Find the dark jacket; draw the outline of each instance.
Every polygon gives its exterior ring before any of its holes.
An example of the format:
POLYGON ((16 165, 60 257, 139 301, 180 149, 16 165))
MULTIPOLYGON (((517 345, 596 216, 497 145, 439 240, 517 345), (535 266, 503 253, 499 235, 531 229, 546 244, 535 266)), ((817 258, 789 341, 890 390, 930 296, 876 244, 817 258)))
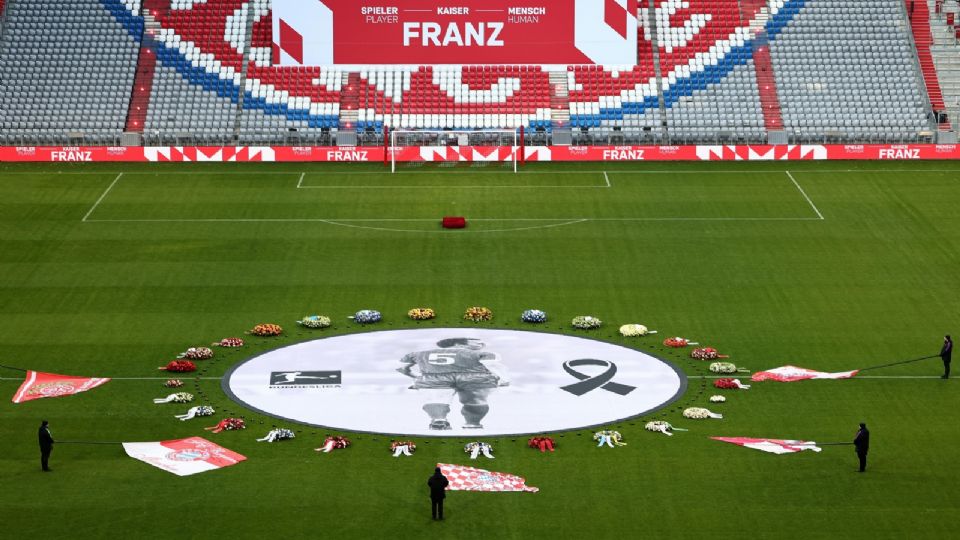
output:
POLYGON ((869 442, 870 434, 868 429, 864 427, 864 428, 859 429, 853 442, 855 446, 857 453, 862 454, 866 454, 869 449, 869 442))
POLYGON ((441 500, 445 498, 445 490, 449 483, 447 479, 443 474, 438 472, 431 476, 427 483, 430 488, 431 496, 431 500, 441 500))
POLYGON ((950 362, 952 357, 953 344, 952 340, 946 340, 942 348, 939 356, 946 362, 950 362))
POLYGON ((42 449, 51 449, 54 443, 54 441, 48 427, 44 426, 40 426, 38 434, 39 440, 39 444, 42 449))

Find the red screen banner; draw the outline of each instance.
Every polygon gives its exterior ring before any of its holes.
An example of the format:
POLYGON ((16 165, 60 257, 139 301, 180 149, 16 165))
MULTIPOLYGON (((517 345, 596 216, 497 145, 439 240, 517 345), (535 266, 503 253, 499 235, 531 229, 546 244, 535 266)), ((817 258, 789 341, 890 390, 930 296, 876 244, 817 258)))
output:
POLYGON ((637 64, 637 0, 460 0, 454 2, 438 2, 434 0, 272 0, 274 64, 301 66, 331 65, 452 64, 637 64))

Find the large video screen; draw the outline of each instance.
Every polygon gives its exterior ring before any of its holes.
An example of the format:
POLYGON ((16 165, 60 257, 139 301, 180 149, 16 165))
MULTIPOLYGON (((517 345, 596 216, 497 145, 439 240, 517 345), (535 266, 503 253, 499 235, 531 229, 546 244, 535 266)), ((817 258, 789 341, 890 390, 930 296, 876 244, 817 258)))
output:
POLYGON ((293 66, 424 64, 635 64, 637 57, 637 0, 457 0, 451 3, 432 0, 273 0, 273 64, 293 66))

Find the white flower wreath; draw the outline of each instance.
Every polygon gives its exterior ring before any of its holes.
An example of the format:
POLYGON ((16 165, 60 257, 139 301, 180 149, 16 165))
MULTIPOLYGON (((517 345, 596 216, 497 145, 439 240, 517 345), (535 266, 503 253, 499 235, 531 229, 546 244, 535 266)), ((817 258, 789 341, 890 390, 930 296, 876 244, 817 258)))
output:
POLYGON ((723 403, 726 401, 726 397, 721 395, 714 395, 709 398, 709 402, 716 403, 723 403))
POLYGON ((645 325, 639 324, 628 324, 621 326, 619 330, 622 336, 627 337, 636 337, 651 334, 656 334, 657 332, 648 329, 645 325))
POLYGON ((720 414, 714 413, 705 408, 695 407, 684 409, 683 414, 684 418, 695 419, 703 419, 712 418, 721 419, 724 417, 720 414))

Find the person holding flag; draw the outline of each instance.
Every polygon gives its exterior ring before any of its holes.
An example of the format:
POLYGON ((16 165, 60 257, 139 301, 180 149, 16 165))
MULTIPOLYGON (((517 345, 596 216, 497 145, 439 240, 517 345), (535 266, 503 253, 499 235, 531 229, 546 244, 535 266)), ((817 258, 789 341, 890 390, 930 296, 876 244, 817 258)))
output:
POLYGON ((434 520, 443 520, 443 506, 446 489, 449 485, 449 482, 439 466, 435 468, 435 474, 429 478, 427 484, 430 487, 432 508, 432 516, 434 520))
POLYGON ((859 461, 859 472, 865 472, 867 459, 867 455, 869 450, 869 444, 870 434, 865 423, 859 423, 860 427, 853 442, 859 461))
POLYGON ((51 470, 48 465, 49 456, 50 456, 54 442, 55 442, 49 429, 47 420, 43 420, 39 429, 39 443, 41 454, 41 461, 42 471, 46 472, 50 472, 51 470))
POLYGON ((950 366, 952 358, 952 353, 953 343, 950 335, 945 335, 943 345, 939 355, 943 361, 944 369, 944 375, 940 378, 944 379, 948 379, 950 375, 950 366))

